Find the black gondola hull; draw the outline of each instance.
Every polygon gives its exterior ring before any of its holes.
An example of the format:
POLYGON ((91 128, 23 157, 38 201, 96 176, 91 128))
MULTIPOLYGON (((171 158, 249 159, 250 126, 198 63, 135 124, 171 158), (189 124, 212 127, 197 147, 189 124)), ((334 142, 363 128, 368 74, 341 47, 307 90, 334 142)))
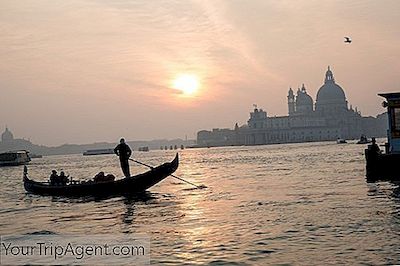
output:
POLYGON ((30 193, 42 195, 63 196, 97 196, 120 195, 133 195, 145 191, 175 172, 179 164, 178 153, 172 162, 165 163, 146 172, 135 176, 114 181, 104 182, 89 182, 77 184, 63 185, 51 185, 47 182, 37 182, 28 178, 27 174, 25 172, 23 178, 25 190, 30 193))

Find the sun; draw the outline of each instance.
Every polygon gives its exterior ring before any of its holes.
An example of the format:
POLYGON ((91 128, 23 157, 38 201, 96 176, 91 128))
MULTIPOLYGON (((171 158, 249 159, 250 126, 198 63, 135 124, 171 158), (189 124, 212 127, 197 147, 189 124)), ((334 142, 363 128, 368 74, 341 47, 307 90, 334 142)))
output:
POLYGON ((199 80, 196 75, 187 74, 184 74, 177 76, 173 82, 173 88, 178 90, 182 92, 184 95, 189 96, 193 95, 198 91, 199 87, 199 80))

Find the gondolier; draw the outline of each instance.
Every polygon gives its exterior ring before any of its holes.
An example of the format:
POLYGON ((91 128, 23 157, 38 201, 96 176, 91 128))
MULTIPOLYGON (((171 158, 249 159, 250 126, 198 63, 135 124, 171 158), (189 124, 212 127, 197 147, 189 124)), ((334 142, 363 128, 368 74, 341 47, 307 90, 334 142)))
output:
POLYGON ((120 144, 117 145, 114 150, 115 154, 117 154, 119 157, 122 170, 125 176, 126 177, 130 177, 129 160, 130 155, 131 157, 132 152, 131 148, 125 143, 125 139, 123 138, 120 139, 120 144))

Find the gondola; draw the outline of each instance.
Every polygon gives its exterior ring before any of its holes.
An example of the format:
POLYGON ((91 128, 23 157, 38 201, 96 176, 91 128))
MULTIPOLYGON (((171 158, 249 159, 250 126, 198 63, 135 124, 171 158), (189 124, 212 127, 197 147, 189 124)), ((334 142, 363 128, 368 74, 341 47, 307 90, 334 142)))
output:
POLYGON ((33 180, 28 177, 27 167, 24 167, 23 179, 25 190, 30 193, 42 195, 63 196, 73 196, 71 197, 79 196, 95 196, 132 195, 143 192, 161 181, 176 171, 179 164, 178 154, 176 154, 174 160, 153 168, 147 172, 126 178, 120 179, 115 181, 97 182, 92 181, 62 185, 52 185, 48 182, 38 182, 33 180))

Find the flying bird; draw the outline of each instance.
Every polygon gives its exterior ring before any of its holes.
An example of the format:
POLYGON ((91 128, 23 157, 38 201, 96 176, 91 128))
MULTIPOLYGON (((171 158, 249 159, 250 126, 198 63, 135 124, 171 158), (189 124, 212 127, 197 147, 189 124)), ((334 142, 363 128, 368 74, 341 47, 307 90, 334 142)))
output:
POLYGON ((351 43, 352 41, 350 37, 344 37, 345 39, 345 41, 343 42, 347 43, 351 43))

